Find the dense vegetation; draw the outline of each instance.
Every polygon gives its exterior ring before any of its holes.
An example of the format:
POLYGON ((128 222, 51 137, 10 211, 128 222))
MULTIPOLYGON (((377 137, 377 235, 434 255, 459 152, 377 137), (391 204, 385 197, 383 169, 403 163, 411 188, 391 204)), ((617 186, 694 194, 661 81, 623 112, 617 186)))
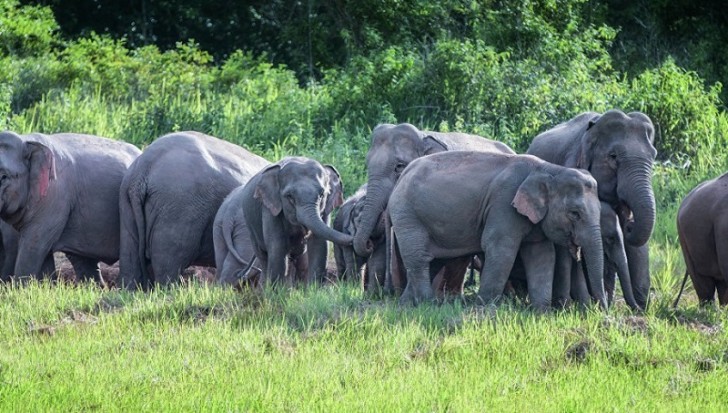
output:
POLYGON ((373 306, 352 285, 254 298, 197 286, 149 295, 102 292, 94 288, 3 287, 0 291, 0 343, 12 352, 0 355, 0 408, 44 410, 65 404, 83 410, 154 409, 175 407, 264 410, 340 409, 381 410, 381 406, 413 410, 482 410, 481 395, 488 394, 493 407, 538 407, 549 410, 597 410, 612 401, 618 410, 716 407, 726 370, 724 315, 694 310, 694 298, 688 298, 684 313, 665 310, 684 270, 673 219, 681 198, 697 183, 727 170, 728 121, 720 79, 725 79, 726 10, 719 2, 588 0, 458 0, 264 1, 212 3, 195 0, 169 1, 94 2, 94 11, 83 1, 0 1, 0 129, 47 132, 74 131, 112 137, 143 146, 169 131, 196 129, 245 146, 273 161, 287 154, 305 154, 335 165, 342 173, 348 194, 365 180, 364 160, 371 130, 377 123, 409 121, 423 128, 471 132, 498 139, 523 152, 536 134, 581 112, 616 108, 647 113, 655 123, 658 155, 654 179, 659 215, 651 244, 655 304, 644 319, 569 312, 544 321, 507 306, 492 318, 476 309, 450 305, 399 312, 389 302, 373 306), (422 386, 410 396, 409 385, 439 380, 438 391, 422 386), (519 343, 544 341, 531 352, 519 352, 519 343), (542 403, 555 393, 570 395, 548 407, 542 403), (409 396, 393 403, 387 391, 409 396), (304 384, 313 381, 323 383, 316 393, 304 384), (165 398, 165 393, 189 395, 186 399, 165 398), (189 373, 195 380, 174 382, 189 373), (128 361, 128 370, 112 370, 128 361), (606 385, 593 377, 611 377, 606 385), (417 374, 411 383, 400 377, 417 374))

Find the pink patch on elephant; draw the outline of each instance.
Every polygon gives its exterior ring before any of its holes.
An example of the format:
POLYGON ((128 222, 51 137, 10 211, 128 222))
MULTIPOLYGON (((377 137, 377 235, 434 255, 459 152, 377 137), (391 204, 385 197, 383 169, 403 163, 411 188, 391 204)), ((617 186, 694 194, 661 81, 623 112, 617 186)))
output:
POLYGON ((55 164, 53 156, 51 152, 46 150, 45 157, 46 157, 45 162, 41 169, 39 179, 38 185, 40 196, 43 197, 46 195, 51 179, 52 180, 56 178, 55 168, 55 164))

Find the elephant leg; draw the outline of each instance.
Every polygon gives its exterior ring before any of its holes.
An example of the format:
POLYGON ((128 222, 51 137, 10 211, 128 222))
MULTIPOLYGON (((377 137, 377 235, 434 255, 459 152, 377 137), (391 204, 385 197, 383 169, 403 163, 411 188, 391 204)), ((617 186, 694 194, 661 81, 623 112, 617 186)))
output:
POLYGON ((3 281, 8 281, 13 274, 14 274, 16 261, 18 250, 18 240, 19 236, 13 227, 3 221, 0 225, 2 236, 3 250, 2 248, 3 255, 2 272, 0 275, 3 281))
POLYGON ((44 279, 48 279, 52 281, 57 280, 57 274, 54 257, 53 258, 53 253, 49 253, 44 260, 43 264, 39 278, 44 279))
MULTIPOLYGON (((27 278, 31 276, 39 277, 42 273, 44 264, 49 254, 52 258, 52 246, 58 240, 65 225, 65 222, 52 222, 50 226, 48 223, 32 223, 23 229, 23 232, 19 235, 18 246, 18 251, 14 273, 16 277, 27 278), (43 234, 41 237, 34 234, 43 234)), ((68 216, 63 211, 59 211, 58 217, 68 216)))
POLYGON ((312 235, 307 241, 307 251, 305 255, 307 256, 307 274, 303 275, 311 282, 316 282, 321 283, 326 280, 327 274, 326 267, 327 261, 328 247, 326 239, 312 235))
POLYGON ((728 305, 728 284, 725 280, 721 279, 721 280, 716 281, 716 287, 719 303, 722 307, 728 305))
POLYGON ((555 265, 553 287, 553 296, 552 298, 554 306, 558 308, 565 308, 571 302, 572 276, 572 268, 573 260, 567 248, 560 246, 555 246, 555 265))
POLYGON ((403 261, 398 241, 396 235, 393 230, 390 230, 390 235, 387 239, 388 246, 387 249, 389 257, 387 261, 389 267, 385 279, 384 292, 390 294, 400 294, 406 286, 407 282, 407 277, 406 268, 403 261))
POLYGON ((605 265, 604 282, 605 292, 607 295, 608 305, 611 307, 614 297, 614 293, 616 286, 616 269, 612 268, 611 265, 606 264, 607 259, 605 257, 605 265))
POLYGON ((87 281, 92 280, 97 283, 100 283, 100 278, 97 260, 68 253, 66 255, 72 266, 76 275, 76 281, 87 281))
POLYGON ((289 271, 294 275, 290 278, 294 285, 298 283, 317 282, 321 282, 318 278, 314 278, 313 274, 310 271, 311 264, 310 261, 311 257, 307 252, 291 258, 289 271))
POLYGON ((570 277, 571 279, 571 297, 582 306, 588 306, 591 301, 591 295, 588 288, 582 262, 577 262, 572 259, 572 265, 570 277))
POLYGON ((640 308, 645 309, 649 298, 650 288, 649 250, 648 244, 638 247, 625 244, 625 250, 627 257, 629 270, 633 286, 633 290, 635 299, 640 308))
POLYGON ((553 285, 555 262, 555 253, 554 244, 549 241, 544 241, 540 242, 530 242, 522 243, 519 253, 523 262, 526 274, 530 302, 533 307, 540 311, 546 311, 551 306, 551 302, 553 291, 553 285))
POLYGON ((400 298, 399 305, 417 305, 420 303, 430 301, 434 298, 434 292, 432 288, 430 274, 431 274, 430 267, 433 258, 429 252, 424 247, 428 238, 427 232, 421 228, 411 228, 405 235, 396 235, 400 241, 399 245, 403 263, 408 275, 407 284, 400 298))
POLYGON ((490 231, 486 227, 481 240, 481 248, 484 252, 483 269, 480 279, 480 283, 478 295, 480 300, 485 304, 494 304, 501 298, 518 253, 522 238, 506 237, 495 231, 490 231))
POLYGON ((379 292, 380 288, 384 285, 386 268, 386 251, 383 245, 376 247, 366 262, 367 284, 367 290, 371 292, 379 292))

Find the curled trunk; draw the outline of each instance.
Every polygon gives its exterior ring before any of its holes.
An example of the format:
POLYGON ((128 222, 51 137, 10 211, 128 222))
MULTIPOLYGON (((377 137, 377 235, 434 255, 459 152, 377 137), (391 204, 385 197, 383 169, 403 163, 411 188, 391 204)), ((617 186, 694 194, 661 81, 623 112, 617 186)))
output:
POLYGON ((625 202, 632 212, 633 216, 633 221, 628 222, 625 228, 625 240, 629 245, 638 246, 644 245, 649 239, 654 227, 656 214, 655 201, 654 195, 651 183, 651 164, 647 163, 642 163, 620 172, 618 180, 619 181, 618 194, 619 198, 625 202))

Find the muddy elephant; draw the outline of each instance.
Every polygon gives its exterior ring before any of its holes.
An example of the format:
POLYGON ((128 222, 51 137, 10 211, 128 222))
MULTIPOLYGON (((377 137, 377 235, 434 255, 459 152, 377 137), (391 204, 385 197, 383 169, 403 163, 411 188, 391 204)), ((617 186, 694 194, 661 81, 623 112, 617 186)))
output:
POLYGON ((433 260, 485 254, 478 295, 484 303, 492 303, 502 295, 518 253, 525 268, 531 305, 540 310, 546 310, 551 305, 553 276, 555 260, 554 243, 567 246, 575 257, 583 252, 588 270, 590 286, 598 302, 606 309, 606 301, 603 286, 603 251, 599 225, 600 211, 596 182, 588 173, 575 169, 558 166, 529 155, 511 155, 453 151, 435 154, 412 161, 403 173, 390 198, 388 208, 392 226, 408 276, 408 282, 399 302, 404 305, 430 300, 434 294, 430 278, 430 265, 433 260))
MULTIPOLYGON (((249 270, 251 259, 257 256, 251 232, 248 228, 243 206, 246 198, 245 185, 237 188, 225 199, 216 216, 213 234, 217 266, 217 276, 220 283, 231 284, 239 281, 241 273, 248 272, 247 278, 260 277, 264 271, 262 265, 257 264, 249 270)), ((330 214, 335 207, 341 204, 343 188, 338 172, 331 166, 324 166, 326 176, 315 182, 311 179, 312 172, 306 172, 307 168, 317 167, 304 158, 287 158, 276 164, 264 176, 270 178, 274 174, 279 174, 282 179, 264 179, 255 183, 260 190, 259 197, 271 197, 273 190, 266 185, 277 183, 280 187, 285 179, 290 179, 290 187, 285 189, 303 210, 307 207, 302 198, 295 198, 304 196, 306 190, 318 191, 318 187, 303 189, 307 185, 325 184, 325 199, 320 200, 322 209, 318 215, 325 228, 330 214), (285 173, 280 175, 280 167, 286 168, 285 173), (296 176, 297 171, 305 171, 301 176, 296 176)), ((327 245, 325 236, 331 231, 321 231, 318 223, 310 224, 311 217, 300 218, 294 217, 294 222, 309 222, 301 225, 312 229, 311 234, 303 239, 305 254, 292 254, 288 256, 288 270, 290 275, 300 280, 322 281, 326 273, 327 245)), ((281 219, 288 212, 290 217, 289 205, 283 205, 292 201, 283 196, 281 219)), ((269 210, 261 209, 261 214, 269 210)), ((274 238, 269 234, 269 241, 274 238)), ((305 213, 297 211, 301 216, 305 213)), ((285 228, 286 222, 281 222, 285 228)))
POLYGON ((706 305, 714 303, 716 292, 721 306, 728 305, 728 207, 728 172, 719 177, 703 182, 690 191, 680 205, 677 216, 677 228, 681 247, 686 266, 686 276, 689 275, 701 304, 706 305))
POLYGON ((246 183, 253 175, 269 164, 267 160, 250 152, 239 146, 202 133, 188 131, 168 134, 157 139, 145 149, 130 167, 123 180, 120 187, 121 244, 119 280, 126 288, 148 287, 153 284, 166 285, 179 278, 181 272, 190 265, 215 266, 215 259, 213 237, 213 220, 225 197, 235 188, 246 183))
MULTIPOLYGON (((326 222, 331 211, 343 203, 343 186, 338 172, 331 165, 322 165, 317 161, 303 157, 287 157, 257 173, 241 190, 239 200, 256 255, 262 272, 264 285, 278 285, 285 281, 289 283, 310 280, 307 266, 317 266, 326 262, 326 240, 336 244, 351 245, 352 236, 333 230, 326 222)), ((323 274, 316 274, 318 280, 323 279, 323 274)))
MULTIPOLYGON (((609 306, 613 302, 615 286, 615 274, 618 276, 625 301, 632 310, 640 310, 634 297, 621 226, 617 214, 609 204, 601 202, 600 207, 600 225, 604 256, 604 286, 609 306)), ((554 282, 553 302, 560 307, 565 306, 571 298, 584 306, 591 301, 591 295, 587 283, 582 264, 574 260, 565 248, 557 247, 557 261, 554 282), (566 265, 560 272, 560 265, 566 265), (558 277, 561 271, 563 278, 558 277)))
MULTIPOLYGON (((372 132, 371 144, 366 159, 368 179, 368 192, 363 207, 364 211, 360 218, 360 225, 354 238, 354 249, 359 256, 369 256, 375 247, 371 239, 373 231, 380 221, 392 191, 400 175, 407 165, 415 159, 431 154, 445 151, 464 150, 512 154, 516 153, 505 144, 478 136, 455 132, 449 133, 422 131, 409 123, 395 124, 380 124, 372 132)), ((384 288, 390 291, 389 285, 384 288)), ((388 271, 387 277, 392 278, 388 271)))
POLYGON ((0 133, 0 145, 3 149, 0 155, 0 217, 17 231, 17 250, 13 272, 15 276, 24 277, 41 274, 54 268, 52 253, 58 251, 66 253, 78 277, 99 280, 98 265, 100 261, 110 264, 119 258, 119 188, 122 178, 128 167, 141 152, 131 144, 95 136, 66 133, 48 135, 38 134, 19 135, 8 131, 0 133))
POLYGON ((591 112, 583 113, 536 136, 526 152, 558 165, 585 169, 591 173, 598 183, 599 199, 616 210, 627 211, 619 214, 623 228, 627 254, 635 300, 641 308, 645 308, 649 295, 650 284, 647 242, 651 235, 655 221, 655 201, 651 183, 652 169, 656 154, 654 146, 654 126, 648 116, 639 112, 624 113, 618 110, 611 110, 602 114, 591 112))

